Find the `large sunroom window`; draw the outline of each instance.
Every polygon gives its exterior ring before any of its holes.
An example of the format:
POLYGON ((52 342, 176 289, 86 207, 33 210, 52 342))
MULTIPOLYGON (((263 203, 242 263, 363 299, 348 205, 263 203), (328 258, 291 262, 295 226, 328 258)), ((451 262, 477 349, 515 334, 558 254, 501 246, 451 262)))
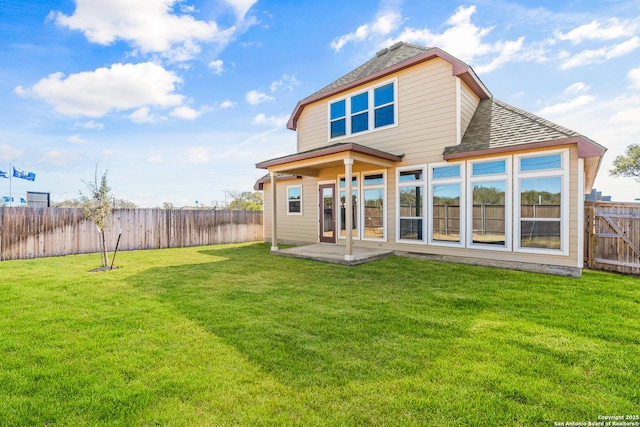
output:
POLYGON ((495 249, 507 249, 511 248, 510 217, 510 187, 509 183, 510 167, 510 158, 469 162, 468 172, 469 176, 469 209, 468 213, 469 223, 469 245, 495 249))
POLYGON ((424 193, 424 173, 422 168, 410 168, 412 169, 399 170, 397 177, 398 187, 398 219, 397 234, 399 240, 418 242, 424 242, 424 193))
POLYGON ((363 230, 363 239, 385 239, 385 234, 386 213, 385 198, 385 177, 383 173, 362 174, 362 178, 363 230))
POLYGON ((329 103, 329 139, 339 138, 359 133, 376 130, 392 126, 397 123, 396 89, 397 83, 395 79, 381 85, 375 86, 361 92, 357 92, 346 97, 329 103))
POLYGON ((568 151, 559 151, 550 154, 518 156, 516 159, 517 163, 516 194, 518 207, 517 212, 516 241, 517 249, 524 252, 531 252, 568 253, 568 233, 567 229, 568 203, 568 183, 567 168, 563 167, 568 155, 568 151))
POLYGON ((464 170, 461 164, 441 164, 439 165, 430 165, 429 220, 429 241, 433 244, 464 246, 464 222, 462 221, 464 209, 463 202, 463 196, 464 170))

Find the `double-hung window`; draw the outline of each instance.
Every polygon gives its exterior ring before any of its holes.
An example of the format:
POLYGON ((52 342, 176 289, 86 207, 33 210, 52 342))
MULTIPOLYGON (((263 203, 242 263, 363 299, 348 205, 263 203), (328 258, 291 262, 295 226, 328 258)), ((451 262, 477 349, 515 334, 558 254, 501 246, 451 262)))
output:
POLYGON ((352 94, 329 104, 329 138, 333 139, 365 132, 373 131, 397 124, 397 108, 396 104, 397 94, 397 80, 391 80, 381 85, 372 87, 364 91, 352 94))
POLYGON ((470 202, 468 208, 468 243, 469 247, 477 246, 486 249, 510 250, 511 246, 511 196, 510 184, 511 166, 510 157, 504 158, 469 162, 467 172, 469 177, 468 198, 470 202))
POLYGON ((365 92, 351 97, 350 101, 351 113, 351 133, 356 133, 365 131, 369 129, 369 92, 365 92))
POLYGON ((302 185, 297 185, 293 186, 287 186, 287 215, 302 215, 302 185))
POLYGON ((395 96, 393 83, 390 83, 374 89, 374 109, 375 121, 374 126, 377 128, 389 125, 394 124, 395 119, 394 102, 395 96))
POLYGON ((464 177, 464 171, 463 164, 459 163, 455 164, 446 163, 429 166, 429 176, 430 180, 429 193, 429 243, 436 245, 464 246, 464 223, 463 219, 464 205, 464 195, 463 191, 464 177))
POLYGON ((399 240, 410 242, 424 242, 424 205, 425 191, 424 170, 420 167, 416 168, 412 167, 400 169, 397 174, 398 196, 398 201, 397 210, 398 214, 397 235, 399 240))
POLYGON ((561 253, 568 254, 568 169, 565 164, 568 160, 568 149, 536 155, 526 155, 516 156, 516 189, 517 221, 515 229, 516 235, 515 242, 517 250, 522 252, 561 253))

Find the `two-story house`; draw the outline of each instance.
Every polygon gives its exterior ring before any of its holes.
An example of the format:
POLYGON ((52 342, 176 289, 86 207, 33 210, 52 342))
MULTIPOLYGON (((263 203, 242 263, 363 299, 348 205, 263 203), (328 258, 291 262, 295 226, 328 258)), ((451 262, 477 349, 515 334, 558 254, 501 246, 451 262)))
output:
POLYGON ((255 167, 268 170, 270 176, 256 183, 256 188, 264 191, 264 231, 275 252, 278 242, 321 243, 344 247, 344 260, 353 259, 353 247, 383 248, 400 253, 426 254, 443 259, 579 276, 583 266, 584 194, 590 192, 605 149, 591 139, 495 99, 469 66, 438 48, 428 48, 400 42, 377 53, 376 57, 296 104, 287 126, 297 133, 297 153, 261 162, 255 167))

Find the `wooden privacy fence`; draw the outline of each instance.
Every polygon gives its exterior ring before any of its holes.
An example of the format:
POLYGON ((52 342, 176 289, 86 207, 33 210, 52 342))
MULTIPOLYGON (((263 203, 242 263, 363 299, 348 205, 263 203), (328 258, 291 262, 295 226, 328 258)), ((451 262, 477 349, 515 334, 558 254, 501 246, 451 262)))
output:
MULTIPOLYGON (((116 209, 111 216, 111 224, 106 233, 108 251, 113 251, 120 233, 121 237, 118 250, 154 249, 243 242, 263 240, 263 211, 179 210, 149 209, 116 209)), ((97 228, 93 222, 85 218, 81 209, 71 208, 32 208, 2 207, 0 211, 0 260, 8 260, 98 252, 102 249, 97 228)))
POLYGON ((585 203, 585 264, 586 268, 633 274, 640 274, 640 203, 595 202, 597 203, 585 203))

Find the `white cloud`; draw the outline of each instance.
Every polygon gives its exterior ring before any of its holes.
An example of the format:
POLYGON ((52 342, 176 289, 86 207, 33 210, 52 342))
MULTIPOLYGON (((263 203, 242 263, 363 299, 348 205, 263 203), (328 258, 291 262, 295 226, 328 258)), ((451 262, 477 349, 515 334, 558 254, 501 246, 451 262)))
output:
POLYGON ((402 20, 400 13, 390 10, 384 10, 378 14, 378 15, 374 21, 360 26, 353 32, 341 36, 334 39, 331 43, 331 47, 336 51, 340 51, 347 43, 363 41, 375 36, 385 36, 398 28, 402 20))
MULTIPOLYGON (((72 15, 67 16, 61 12, 52 12, 49 17, 59 25, 74 30, 81 31, 90 42, 107 45, 119 40, 124 40, 143 53, 160 53, 175 60, 188 60, 200 52, 199 42, 215 42, 225 45, 236 30, 235 26, 225 30, 220 29, 215 21, 201 21, 188 14, 176 15, 172 13, 172 8, 180 0, 150 0, 140 1, 118 0, 75 0, 76 8, 72 15)), ((239 11, 237 3, 248 3, 248 1, 231 2, 239 11)), ((190 10, 182 9, 183 13, 190 10)), ((241 9, 247 8, 245 4, 241 9)))
POLYGON ((190 107, 186 106, 181 106, 174 109, 170 114, 173 118, 174 117, 187 120, 194 120, 202 114, 202 111, 198 111, 190 107))
POLYGON ((155 113, 150 113, 150 109, 146 106, 140 108, 129 115, 129 119, 136 123, 142 124, 149 123, 153 123, 157 121, 158 117, 155 113))
POLYGON ((83 138, 78 134, 74 135, 70 136, 67 141, 73 144, 83 144, 87 143, 87 140, 83 138))
POLYGON ((522 53, 524 36, 514 41, 499 41, 493 44, 482 42, 484 38, 492 31, 493 27, 478 27, 470 20, 476 10, 475 6, 464 7, 460 5, 446 23, 450 26, 443 33, 434 33, 428 28, 417 29, 413 28, 407 28, 399 35, 387 41, 387 45, 400 40, 430 46, 436 46, 468 63, 474 63, 477 58, 482 58, 489 55, 494 56, 488 63, 474 66, 478 72, 490 72, 507 62, 515 59, 522 53))
POLYGON ((186 150, 185 155, 185 160, 187 163, 194 164, 208 163, 210 159, 210 153, 209 155, 210 147, 198 146, 200 147, 191 147, 186 150))
POLYGON ((24 150, 19 149, 8 144, 0 144, 0 159, 8 160, 11 161, 17 158, 21 157, 24 152, 24 150))
POLYGON ((588 92, 590 88, 590 86, 582 82, 577 82, 573 84, 566 88, 564 92, 567 94, 576 94, 584 92, 588 92))
POLYGON ((631 82, 631 87, 636 89, 640 89, 640 67, 630 70, 627 76, 628 78, 631 82))
POLYGON ((52 74, 27 89, 19 86, 14 89, 18 95, 40 98, 53 105, 56 111, 68 116, 101 117, 113 110, 127 110, 146 106, 169 107, 181 105, 184 96, 175 93, 176 85, 182 81, 178 76, 159 65, 149 62, 137 64, 114 64, 109 68, 100 68, 94 71, 72 74, 65 78, 61 72, 52 74))
POLYGON ((252 90, 246 94, 246 101, 251 105, 258 105, 264 102, 269 101, 273 101, 275 98, 264 93, 256 90, 252 90))
POLYGON ((219 106, 220 109, 226 109, 233 108, 236 104, 236 103, 230 100, 224 100, 219 106))
POLYGON ((594 96, 588 95, 582 95, 575 98, 570 101, 562 102, 552 105, 545 107, 535 114, 545 117, 557 115, 566 113, 572 111, 589 104, 595 100, 594 96))
POLYGON ((612 196, 614 200, 623 201, 632 201, 634 197, 638 197, 638 185, 634 180, 610 177, 608 170, 612 168, 612 163, 616 156, 623 153, 627 146, 633 143, 637 143, 640 132, 640 121, 636 118, 640 117, 640 94, 632 93, 612 98, 599 98, 596 102, 586 99, 579 108, 559 108, 540 111, 545 118, 581 133, 607 148, 595 185, 599 189, 612 196))
POLYGON ((504 42, 500 41, 494 45, 499 56, 496 57, 488 63, 475 66, 475 70, 479 73, 488 73, 517 58, 521 52, 524 40, 524 37, 520 37, 517 41, 508 41, 504 42))
POLYGON ((265 114, 261 113, 254 117, 253 123, 257 125, 266 125, 276 127, 284 127, 288 121, 289 117, 288 115, 273 116, 267 117, 265 114))
POLYGON ((93 120, 88 120, 90 121, 82 122, 76 122, 74 125, 75 128, 80 128, 96 130, 104 130, 104 124, 97 122, 93 120))
POLYGON ((161 163, 163 162, 163 158, 162 155, 158 154, 153 154, 149 156, 146 161, 146 162, 151 163, 161 163))
POLYGON ((258 0, 226 0, 228 4, 232 6, 236 12, 236 15, 239 20, 244 20, 245 16, 250 9, 258 0))
POLYGON ((592 50, 586 50, 569 57, 566 61, 561 64, 561 69, 565 70, 571 68, 596 63, 601 63, 611 59, 625 55, 637 49, 640 45, 640 37, 635 36, 630 39, 615 45, 592 50))
POLYGON ((295 76, 286 74, 282 74, 284 75, 278 80, 272 82, 270 86, 271 92, 275 92, 282 88, 291 91, 293 91, 295 87, 299 85, 300 81, 297 80, 295 76))
POLYGON ((603 23, 596 20, 584 25, 578 27, 566 33, 557 32, 555 35, 559 40, 568 41, 575 45, 587 40, 610 40, 618 38, 629 37, 635 34, 639 27, 638 22, 626 21, 621 21, 616 18, 612 18, 603 23))
POLYGON ((72 164, 80 159, 81 155, 77 152, 72 151, 52 150, 47 150, 42 153, 40 161, 58 166, 66 166, 72 164))
POLYGON ((212 69, 214 73, 218 75, 222 75, 224 71, 224 62, 220 59, 219 59, 209 62, 208 66, 212 69))

